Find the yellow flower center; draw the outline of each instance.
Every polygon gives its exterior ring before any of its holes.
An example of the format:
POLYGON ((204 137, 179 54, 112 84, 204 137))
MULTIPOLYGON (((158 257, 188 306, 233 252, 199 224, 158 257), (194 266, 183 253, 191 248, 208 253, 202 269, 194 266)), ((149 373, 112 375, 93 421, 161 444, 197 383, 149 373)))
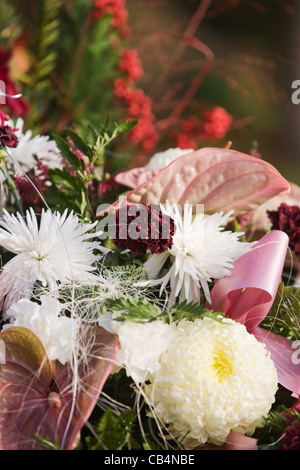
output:
POLYGON ((224 351, 220 350, 217 350, 213 358, 213 368, 214 368, 219 382, 220 382, 225 378, 230 375, 232 375, 232 367, 231 362, 229 358, 224 351))

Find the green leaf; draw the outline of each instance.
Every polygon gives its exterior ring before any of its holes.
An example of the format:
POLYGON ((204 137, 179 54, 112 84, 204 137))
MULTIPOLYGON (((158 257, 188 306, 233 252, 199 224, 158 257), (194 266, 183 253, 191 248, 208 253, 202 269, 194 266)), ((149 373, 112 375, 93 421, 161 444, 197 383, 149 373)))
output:
POLYGON ((44 438, 34 433, 34 436, 40 447, 44 450, 60 450, 59 446, 59 442, 55 443, 54 443, 48 438, 44 438))
POLYGON ((140 447, 138 443, 133 439, 132 434, 134 429, 136 416, 135 410, 127 410, 119 415, 115 414, 110 408, 106 410, 96 428, 98 439, 92 438, 91 437, 87 438, 87 443, 90 450, 120 450, 124 448, 129 449, 139 449, 140 447))
POLYGON ((80 190, 81 190, 80 184, 78 180, 75 176, 71 174, 64 168, 62 170, 60 169, 51 169, 49 172, 49 178, 51 182, 55 185, 63 187, 66 193, 72 195, 76 194, 76 195, 80 194, 80 190))
POLYGON ((197 318, 202 318, 205 316, 209 316, 215 319, 220 319, 220 314, 215 312, 212 310, 207 309, 203 306, 197 303, 193 302, 189 302, 185 299, 184 301, 171 307, 169 314, 174 322, 183 319, 191 320, 192 321, 197 318))
POLYGON ((154 303, 149 302, 146 298, 137 295, 135 296, 129 296, 126 298, 119 298, 108 301, 106 308, 110 309, 114 312, 120 314, 113 320, 120 321, 124 321, 126 320, 134 322, 147 322, 152 321, 159 318, 162 312, 159 306, 154 303))
POLYGON ((131 120, 124 122, 117 125, 117 129, 116 127, 118 133, 124 133, 128 132, 134 128, 137 125, 138 121, 139 120, 131 120))
POLYGON ((76 148, 80 151, 85 155, 90 158, 92 157, 92 153, 91 149, 87 143, 83 140, 83 138, 74 131, 71 129, 66 129, 65 133, 70 137, 74 144, 76 148))
POLYGON ((52 136, 56 143, 62 155, 62 156, 66 161, 68 163, 72 166, 76 168, 81 168, 82 164, 80 162, 79 158, 71 151, 69 143, 62 137, 58 135, 54 134, 52 136))

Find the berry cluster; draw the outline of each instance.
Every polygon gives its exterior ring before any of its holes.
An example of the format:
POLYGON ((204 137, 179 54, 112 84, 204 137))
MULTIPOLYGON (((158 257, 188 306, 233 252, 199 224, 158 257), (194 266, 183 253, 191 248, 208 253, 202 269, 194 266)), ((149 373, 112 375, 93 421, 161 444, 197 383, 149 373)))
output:
POLYGON ((118 29, 122 35, 126 35, 130 33, 130 29, 126 23, 128 15, 128 12, 125 7, 125 0, 95 0, 94 8, 94 12, 93 14, 94 18, 99 19, 108 14, 111 18, 111 23, 112 27, 118 29))
POLYGON ((197 117, 191 116, 182 122, 179 130, 172 131, 172 136, 175 140, 177 147, 185 149, 186 148, 198 148, 198 141, 208 141, 221 139, 226 135, 232 123, 232 116, 223 108, 219 106, 207 111, 203 115, 203 122, 200 123, 197 117))
POLYGON ((134 87, 131 82, 119 77, 115 82, 115 96, 124 102, 126 106, 128 114, 128 118, 134 120, 138 120, 137 125, 130 131, 129 136, 130 141, 135 144, 141 144, 142 150, 147 152, 153 148, 157 140, 158 135, 154 125, 154 120, 155 118, 152 109, 152 100, 145 94, 143 90, 134 87))
POLYGON ((31 171, 27 174, 28 178, 23 175, 17 176, 19 175, 14 176, 14 181, 17 189, 20 195, 21 200, 24 210, 28 210, 32 206, 36 212, 40 212, 43 205, 40 197, 40 193, 44 197, 45 188, 47 187, 49 170, 48 166, 44 165, 42 158, 36 162, 37 167, 35 171, 31 171), (39 193, 35 190, 38 189, 39 193))
POLYGON ((203 134, 205 139, 209 140, 220 139, 224 137, 228 131, 232 123, 232 116, 222 107, 218 106, 204 113, 203 134))
POLYGON ((120 70, 126 75, 128 80, 134 82, 138 81, 141 77, 143 75, 143 71, 142 64, 135 49, 129 49, 121 51, 121 56, 119 66, 120 70))

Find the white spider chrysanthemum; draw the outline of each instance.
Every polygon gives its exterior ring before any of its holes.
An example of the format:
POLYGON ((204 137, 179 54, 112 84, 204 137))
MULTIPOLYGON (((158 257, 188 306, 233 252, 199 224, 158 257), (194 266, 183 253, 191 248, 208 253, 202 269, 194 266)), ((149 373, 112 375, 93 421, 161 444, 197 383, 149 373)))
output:
POLYGON ((10 148, 9 153, 25 172, 27 172, 32 169, 36 168, 36 157, 38 160, 42 159, 44 165, 48 166, 50 168, 62 168, 62 158, 55 141, 50 139, 48 135, 37 135, 32 138, 32 130, 27 130, 24 135, 23 131, 24 123, 23 118, 18 118, 15 124, 11 119, 7 124, 16 129, 15 133, 18 139, 18 144, 16 148, 10 148))
POLYGON ((35 282, 39 281, 43 286, 47 286, 51 289, 55 289, 58 282, 63 283, 78 280, 91 280, 94 276, 92 272, 96 267, 92 265, 98 258, 94 251, 108 251, 97 241, 87 241, 99 236, 99 232, 95 233, 90 233, 97 222, 93 224, 86 224, 80 223, 76 215, 66 210, 63 214, 53 213, 49 210, 41 212, 39 224, 35 212, 31 209, 26 212, 25 219, 19 214, 9 214, 5 209, 3 219, 0 223, 0 246, 16 255, 3 266, 0 276, 0 300, 5 299, 4 308, 6 309, 14 302, 23 297, 30 298, 35 282))
POLYGON ((49 296, 41 296, 41 305, 27 299, 22 299, 12 305, 7 311, 7 315, 10 319, 10 323, 5 325, 4 329, 14 326, 21 326, 29 329, 39 337, 50 359, 51 360, 58 360, 63 364, 71 360, 72 356, 74 340, 74 332, 78 330, 79 324, 78 320, 61 315, 61 307, 59 301, 49 296))
POLYGON ((149 161, 146 166, 146 168, 162 169, 169 165, 171 163, 178 158, 183 155, 195 151, 192 149, 170 148, 170 149, 154 154, 149 161))
POLYGON ((163 212, 174 219, 175 225, 175 233, 173 237, 173 242, 170 248, 161 254, 152 254, 144 264, 149 279, 156 283, 161 283, 161 293, 170 282, 170 296, 169 305, 175 302, 178 295, 185 301, 200 301, 200 289, 203 289, 206 299, 210 302, 209 282, 230 275, 230 270, 234 261, 251 248, 252 244, 238 240, 243 233, 224 230, 224 226, 234 211, 225 214, 221 212, 206 216, 201 212, 193 216, 192 207, 188 203, 184 205, 183 216, 178 206, 167 203, 161 206, 163 212), (171 262, 171 266, 167 272, 161 279, 157 279, 168 257, 171 262))
POLYGON ((150 384, 146 385, 145 391, 148 402, 155 413, 168 427, 173 436, 183 440, 183 446, 188 449, 207 443, 219 445, 223 443, 231 431, 243 434, 252 434, 262 418, 267 416, 275 397, 278 386, 278 381, 276 369, 263 343, 258 342, 252 334, 248 333, 244 325, 229 319, 217 321, 211 318, 206 317, 192 321, 182 320, 178 325, 172 324, 173 334, 167 350, 161 357, 161 367, 154 372, 150 384))

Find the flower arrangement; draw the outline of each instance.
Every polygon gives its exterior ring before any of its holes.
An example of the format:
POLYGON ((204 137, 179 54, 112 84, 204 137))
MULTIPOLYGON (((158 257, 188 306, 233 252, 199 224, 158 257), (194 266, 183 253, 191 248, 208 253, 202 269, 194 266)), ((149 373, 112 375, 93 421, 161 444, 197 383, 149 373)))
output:
MULTIPOLYGON (((242 153, 227 146, 194 146, 199 138, 204 142, 225 136, 233 118, 220 106, 204 113, 203 126, 190 119, 184 120, 174 135, 178 146, 152 153, 145 164, 134 166, 135 159, 104 178, 104 165, 113 143, 128 136, 130 143, 140 143, 143 152, 151 150, 157 137, 151 100, 134 86, 142 73, 142 66, 135 50, 120 50, 117 69, 123 76, 113 81, 113 97, 125 104, 128 119, 114 122, 108 116, 96 125, 85 121, 74 127, 68 114, 62 132, 36 133, 26 123, 27 101, 12 88, 6 108, 0 109, 1 203, 0 240, 2 263, 0 277, 1 328, 0 333, 0 450, 143 450, 147 451, 254 450, 300 450, 300 367, 299 330, 300 295, 298 282, 300 217, 299 188, 285 179, 277 169, 257 155, 242 153)), ((112 41, 111 27, 127 36, 125 1, 96 0, 88 23, 104 18, 102 25, 112 41)), ((56 14, 60 2, 54 2, 47 15, 56 14)), ((13 84, 5 64, 4 71, 13 84)))
MULTIPOLYGON (((107 121, 100 130, 86 130, 89 140, 69 129, 67 138, 56 136, 56 141, 39 137, 27 140, 28 148, 48 148, 52 158, 43 162, 48 169, 43 196, 18 162, 18 143, 11 146, 11 140, 2 139, 2 159, 7 162, 4 182, 6 196, 0 232, 4 261, 0 277, 2 320, 1 340, 0 441, 1 449, 77 448, 100 449, 198 449, 230 445, 232 435, 239 437, 241 446, 255 446, 286 446, 291 432, 293 444, 298 427, 297 402, 299 390, 299 366, 297 358, 297 287, 283 284, 282 278, 286 264, 287 250, 295 247, 297 216, 294 206, 288 211, 279 204, 278 215, 269 210, 270 228, 258 239, 254 239, 250 221, 257 207, 284 196, 291 186, 273 166, 259 158, 226 148, 209 148, 181 151, 165 151, 166 166, 161 163, 165 152, 153 156, 154 165, 121 171, 115 175, 117 187, 127 187, 112 204, 98 204, 92 170, 97 156, 112 139, 132 128, 132 122, 112 125, 107 121), (40 208, 29 207, 22 214, 22 194, 10 185, 13 173, 10 163, 16 163, 19 172, 40 196, 40 208), (281 440, 268 443, 263 433, 274 420, 281 421, 281 440), (284 410, 277 410, 278 390, 284 390, 293 404, 284 410), (282 224, 271 229, 277 219, 282 224)), ((1 130, 23 144, 8 116, 2 115, 6 125, 1 130)))

